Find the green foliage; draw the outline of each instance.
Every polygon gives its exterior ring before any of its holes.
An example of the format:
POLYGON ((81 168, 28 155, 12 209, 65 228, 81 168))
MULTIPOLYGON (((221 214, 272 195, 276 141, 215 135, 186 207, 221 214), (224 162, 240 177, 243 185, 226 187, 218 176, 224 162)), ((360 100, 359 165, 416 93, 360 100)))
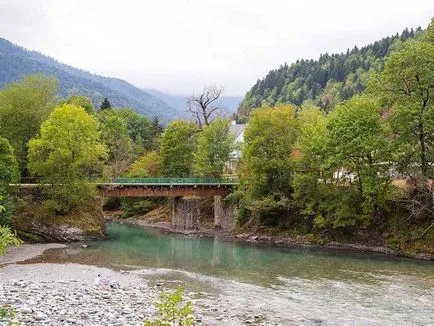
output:
POLYGON ((55 109, 48 119, 41 126, 40 137, 32 139, 29 143, 29 169, 33 175, 42 176, 42 183, 53 185, 49 187, 44 187, 44 190, 54 202, 57 210, 61 212, 65 212, 87 200, 93 195, 94 187, 88 183, 89 177, 98 174, 102 168, 103 161, 106 157, 106 147, 99 140, 98 122, 94 117, 86 113, 84 109, 71 105, 64 105, 55 109))
POLYGON ((112 109, 114 115, 115 114, 121 118, 126 122, 127 130, 129 136, 132 142, 134 149, 135 155, 140 155, 146 151, 157 149, 158 145, 158 141, 161 131, 161 126, 159 123, 157 118, 154 118, 152 122, 145 116, 139 114, 131 109, 112 109))
POLYGON ((197 140, 197 148, 194 159, 194 167, 196 174, 202 177, 218 177, 222 174, 225 164, 229 159, 229 155, 234 148, 235 138, 230 134, 229 129, 230 121, 221 118, 213 121, 209 126, 205 126, 203 130, 200 133, 197 140))
POLYGON ((8 140, 0 136, 0 202, 8 209, 0 209, 0 224, 9 224, 11 215, 13 208, 13 199, 8 185, 19 181, 19 171, 18 164, 14 155, 13 148, 9 144, 8 140), (2 195, 5 197, 1 197, 2 195))
POLYGON ((400 147, 402 169, 418 166, 419 174, 425 177, 432 176, 432 170, 428 163, 434 159, 433 147, 434 141, 434 94, 432 90, 434 83, 434 43, 412 41, 407 43, 403 49, 392 54, 388 57, 380 82, 373 91, 379 94, 383 102, 392 108, 390 120, 392 128, 396 136, 396 142, 400 147))
MULTIPOLYGON (((6 226, 1 226, 0 224, 0 255, 3 255, 8 247, 14 245, 20 245, 22 242, 10 228, 6 226)), ((2 212, 6 209, 1 205, 0 206, 0 212, 2 212)), ((1 195, 0 197, 0 201, 2 199, 1 195)))
MULTIPOLYGON (((157 116, 164 122, 181 117, 181 113, 161 100, 125 81, 117 78, 104 77, 60 63, 57 61, 34 51, 28 51, 0 37, 0 67, 2 67, 0 75, 0 88, 9 83, 19 80, 24 75, 39 73, 49 76, 53 76, 59 79, 60 85, 58 95, 67 99, 72 94, 82 95, 90 98, 94 106, 99 108, 104 97, 109 97, 112 107, 132 107, 139 113, 150 117, 157 116)), ((68 103, 76 105, 78 103, 68 103)))
POLYGON ((109 109, 111 109, 111 105, 108 99, 106 98, 105 97, 101 103, 100 108, 101 111, 109 109))
POLYGON ((5 189, 6 189, 8 184, 10 183, 19 182, 19 170, 17 161, 14 155, 14 152, 7 139, 0 136, 0 193, 4 193, 5 189))
POLYGON ((19 321, 15 319, 15 311, 12 306, 8 305, 0 305, 0 321, 7 321, 7 326, 18 326, 20 325, 19 321))
POLYGON ((107 162, 110 170, 108 175, 111 177, 118 177, 124 173, 128 168, 133 158, 133 147, 132 142, 128 134, 127 122, 113 110, 103 110, 98 113, 98 118, 100 122, 101 138, 103 142, 108 148, 108 160, 107 162))
POLYGON ((428 27, 427 28, 425 39, 425 41, 432 43, 434 43, 434 17, 433 17, 428 27))
POLYGON ((160 170, 163 176, 168 177, 191 177, 193 170, 194 153, 196 149, 196 141, 198 130, 195 124, 181 120, 175 120, 168 124, 162 136, 160 147, 160 170))
POLYGON ((96 110, 90 98, 85 96, 79 95, 72 95, 67 98, 66 103, 66 104, 70 104, 76 106, 84 108, 87 113, 90 114, 96 114, 96 110))
POLYGON ((375 101, 365 97, 356 97, 342 104, 325 120, 316 113, 311 112, 309 118, 304 121, 303 128, 304 132, 300 142, 302 154, 297 161, 299 167, 294 180, 294 201, 301 209, 302 214, 313 219, 313 223, 316 227, 323 228, 331 227, 335 228, 353 226, 360 222, 367 224, 371 223, 373 218, 387 210, 388 201, 393 197, 390 172, 393 160, 389 129, 380 116, 379 106, 375 101))
POLYGON ((253 108, 259 107, 264 104, 274 106, 280 103, 289 103, 299 106, 309 101, 327 112, 334 108, 334 106, 342 100, 346 100, 357 94, 361 93, 365 88, 367 79, 372 73, 381 71, 384 59, 395 45, 395 43, 401 43, 416 36, 422 31, 418 27, 417 31, 405 29, 401 34, 385 38, 361 48, 355 47, 345 53, 337 54, 322 54, 318 60, 300 60, 290 65, 284 64, 277 69, 271 71, 262 79, 257 82, 246 95, 239 107, 238 114, 248 116, 253 108))
POLYGON ((129 177, 134 178, 159 177, 159 165, 158 163, 160 159, 159 154, 155 151, 149 151, 151 152, 146 152, 133 163, 129 168, 127 175, 129 177))
POLYGON ((154 207, 154 206, 153 202, 147 199, 137 198, 121 198, 120 201, 120 207, 124 212, 123 216, 121 217, 129 218, 127 217, 138 216, 143 215, 151 211, 154 207))
POLYGON ((245 193, 244 202, 252 209, 260 213, 261 218, 276 222, 275 217, 288 209, 288 203, 292 190, 292 175, 294 171, 294 166, 291 159, 292 151, 300 132, 293 108, 287 105, 283 105, 275 108, 264 107, 253 111, 250 122, 245 131, 245 145, 243 149, 243 164, 240 182, 240 187, 245 193), (269 213, 273 213, 270 219, 269 213))
POLYGON ((26 171, 28 145, 28 141, 38 133, 41 124, 48 116, 54 107, 53 103, 58 87, 57 79, 45 77, 41 75, 23 77, 21 81, 9 84, 6 88, 0 91, 0 136, 5 137, 14 148, 22 174, 25 175, 26 171))
POLYGON ((183 304, 183 296, 184 290, 182 286, 180 286, 174 291, 170 293, 166 293, 162 292, 160 295, 160 301, 155 304, 158 312, 158 318, 151 321, 145 321, 144 326, 190 326, 194 325, 194 319, 193 314, 192 303, 189 301, 183 304))

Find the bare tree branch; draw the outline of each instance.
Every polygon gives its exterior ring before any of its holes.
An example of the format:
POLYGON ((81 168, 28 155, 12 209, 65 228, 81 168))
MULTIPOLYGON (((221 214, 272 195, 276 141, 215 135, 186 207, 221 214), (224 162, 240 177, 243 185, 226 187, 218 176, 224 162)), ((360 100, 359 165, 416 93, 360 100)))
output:
POLYGON ((187 99, 187 111, 193 116, 197 123, 200 128, 207 126, 219 115, 223 114, 224 110, 222 106, 218 102, 219 97, 220 97, 224 90, 223 87, 211 86, 205 86, 201 94, 197 96, 193 94, 190 98, 187 99))

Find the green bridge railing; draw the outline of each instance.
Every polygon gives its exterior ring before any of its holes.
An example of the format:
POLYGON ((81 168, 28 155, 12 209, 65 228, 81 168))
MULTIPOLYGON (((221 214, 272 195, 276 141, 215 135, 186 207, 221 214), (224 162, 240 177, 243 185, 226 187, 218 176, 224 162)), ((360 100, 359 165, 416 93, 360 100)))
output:
POLYGON ((225 177, 223 178, 116 178, 112 180, 112 183, 117 184, 134 184, 157 185, 235 185, 239 184, 239 179, 236 177, 225 177))

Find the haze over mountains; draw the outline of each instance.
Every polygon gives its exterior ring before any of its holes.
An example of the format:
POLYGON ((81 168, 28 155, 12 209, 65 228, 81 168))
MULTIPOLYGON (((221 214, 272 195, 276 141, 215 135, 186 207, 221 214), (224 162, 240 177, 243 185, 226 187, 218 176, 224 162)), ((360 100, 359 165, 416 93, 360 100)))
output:
MULTIPOLYGON (((371 74, 382 70, 385 58, 390 52, 400 48, 404 42, 418 36, 422 31, 420 27, 415 30, 405 29, 402 33, 387 37, 361 48, 355 47, 345 53, 337 54, 322 54, 318 60, 300 60, 291 64, 286 63, 257 81, 244 97, 230 96, 221 96, 218 104, 225 108, 226 116, 236 112, 241 116, 248 115, 253 108, 266 104, 273 106, 277 103, 289 103, 299 106, 303 104, 320 106, 324 111, 331 111, 335 104, 363 91, 371 74)), ((38 52, 27 50, 0 37, 0 88, 6 84, 18 80, 24 75, 40 73, 58 78, 60 82, 60 96, 66 97, 72 94, 89 96, 97 108, 106 96, 114 107, 131 107, 140 113, 151 117, 156 116, 164 123, 174 119, 185 118, 192 118, 186 111, 187 96, 169 94, 155 89, 141 89, 121 79, 100 76, 61 63, 38 52)))
MULTIPOLYGON (((190 116, 186 111, 187 107, 186 106, 186 102, 188 98, 187 96, 168 94, 158 90, 152 89, 144 89, 144 91, 160 99, 175 109, 181 114, 184 114, 188 119, 190 116)), ((221 96, 217 102, 217 104, 224 108, 225 114, 229 115, 236 112, 240 103, 241 103, 244 97, 238 96, 221 96)))
POLYGON ((41 73, 42 74, 55 77, 59 79, 60 87, 60 96, 66 97, 72 94, 78 94, 90 97, 96 107, 100 107, 99 106, 104 97, 108 98, 113 106, 122 107, 130 107, 134 109, 138 112, 151 117, 156 116, 163 122, 182 117, 181 113, 160 99, 144 91, 125 81, 116 78, 104 77, 60 63, 56 60, 34 51, 30 51, 14 44, 5 39, 0 38, 0 88, 7 84, 18 80, 25 75, 41 73))

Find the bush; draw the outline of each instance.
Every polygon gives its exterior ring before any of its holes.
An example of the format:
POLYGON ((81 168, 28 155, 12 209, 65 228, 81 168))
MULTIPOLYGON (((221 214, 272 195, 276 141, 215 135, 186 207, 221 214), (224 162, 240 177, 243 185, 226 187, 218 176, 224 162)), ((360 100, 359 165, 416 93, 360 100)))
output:
POLYGON ((16 233, 12 232, 12 231, 9 227, 0 225, 0 255, 3 255, 6 251, 7 248, 12 245, 17 245, 21 244, 21 240, 16 236, 16 233))
POLYGON ((15 319, 15 310, 9 305, 1 305, 0 308, 0 323, 1 321, 5 321, 9 322, 5 325, 10 326, 18 326, 19 324, 18 320, 15 319))
POLYGON ((194 317, 192 314, 193 310, 192 307, 192 303, 189 301, 182 305, 183 299, 184 288, 181 286, 174 291, 169 293, 162 292, 160 295, 160 301, 154 304, 156 305, 158 318, 150 321, 145 321, 144 326, 190 326, 194 325, 194 317))

